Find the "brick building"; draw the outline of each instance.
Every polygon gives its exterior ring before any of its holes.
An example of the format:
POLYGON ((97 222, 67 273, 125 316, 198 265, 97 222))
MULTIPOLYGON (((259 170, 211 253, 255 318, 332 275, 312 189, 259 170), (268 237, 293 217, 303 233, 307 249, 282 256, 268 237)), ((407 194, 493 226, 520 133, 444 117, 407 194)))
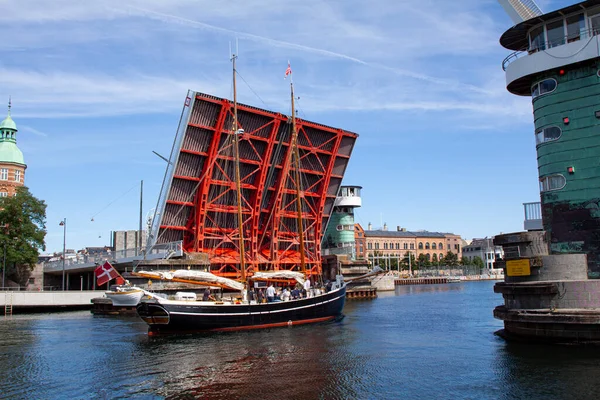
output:
POLYGON ((14 196, 17 187, 24 185, 25 170, 27 166, 24 162, 23 154, 16 144, 16 138, 17 128, 15 123, 11 117, 11 103, 9 99, 8 111, 8 115, 0 124, 0 197, 14 196))
POLYGON ((417 258, 423 253, 429 260, 438 260, 446 255, 448 251, 457 255, 459 260, 462 256, 462 238, 458 235, 451 233, 446 233, 423 231, 408 231, 404 228, 397 227, 395 231, 389 231, 386 224, 381 230, 372 230, 370 223, 368 229, 364 230, 360 224, 356 224, 355 228, 355 232, 357 255, 367 259, 377 256, 396 258, 403 258, 407 252, 413 255, 417 258))

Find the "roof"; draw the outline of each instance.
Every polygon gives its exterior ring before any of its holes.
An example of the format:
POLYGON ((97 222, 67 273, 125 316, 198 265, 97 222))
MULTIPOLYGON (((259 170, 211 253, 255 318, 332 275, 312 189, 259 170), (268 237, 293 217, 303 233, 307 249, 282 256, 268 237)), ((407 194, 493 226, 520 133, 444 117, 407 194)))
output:
POLYGON ((23 154, 19 148, 17 147, 16 143, 9 141, 2 141, 0 144, 0 162, 21 164, 25 165, 23 154))
POLYGON ((8 115, 0 124, 0 129, 6 129, 17 130, 17 127, 15 123, 12 119, 10 115, 8 115))
POLYGON ((436 232, 422 231, 418 232, 406 231, 397 231, 375 230, 365 230, 364 232, 366 237, 409 237, 413 238, 417 237, 434 238, 444 238, 446 237, 444 233, 436 232))
POLYGON ((600 4, 600 0, 588 0, 571 5, 555 11, 538 16, 520 23, 507 30, 500 38, 500 44, 505 48, 516 51, 525 49, 529 44, 527 34, 528 31, 535 26, 554 19, 559 18, 565 15, 577 12, 600 4))

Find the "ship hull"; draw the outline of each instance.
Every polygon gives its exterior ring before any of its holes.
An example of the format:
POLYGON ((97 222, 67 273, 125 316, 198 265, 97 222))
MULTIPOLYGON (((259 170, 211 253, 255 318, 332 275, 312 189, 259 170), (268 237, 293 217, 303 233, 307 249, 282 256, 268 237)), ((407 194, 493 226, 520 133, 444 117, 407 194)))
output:
POLYGON ((189 301, 176 301, 161 299, 142 300, 137 307, 138 314, 149 326, 149 335, 156 335, 174 333, 187 333, 217 331, 227 331, 248 330, 297 325, 328 321, 341 318, 346 296, 346 285, 341 288, 312 298, 262 304, 219 304, 207 302, 189 301))

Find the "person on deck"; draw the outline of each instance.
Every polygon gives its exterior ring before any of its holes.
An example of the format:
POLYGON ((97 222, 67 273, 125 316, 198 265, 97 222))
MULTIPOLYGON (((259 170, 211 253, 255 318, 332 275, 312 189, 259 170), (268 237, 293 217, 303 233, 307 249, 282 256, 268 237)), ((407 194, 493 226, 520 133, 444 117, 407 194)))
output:
POLYGON ((289 301, 290 299, 290 290, 289 292, 288 288, 284 288, 281 294, 281 300, 284 301, 289 301))
POLYGON ((203 294, 203 300, 201 301, 215 301, 215 299, 212 295, 209 288, 206 288, 203 294))
POLYGON ((273 286, 273 284, 270 284, 266 291, 267 301, 269 303, 273 302, 275 297, 275 289, 273 286))
POLYGON ((304 288, 306 292, 306 297, 312 297, 311 294, 311 284, 310 279, 307 279, 304 283, 304 288))

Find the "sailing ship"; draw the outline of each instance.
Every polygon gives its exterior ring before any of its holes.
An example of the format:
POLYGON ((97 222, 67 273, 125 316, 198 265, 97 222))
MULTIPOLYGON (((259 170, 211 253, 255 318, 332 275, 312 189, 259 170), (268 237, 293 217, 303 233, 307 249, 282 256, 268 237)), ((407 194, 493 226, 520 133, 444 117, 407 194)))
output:
MULTIPOLYGON (((356 135, 329 127, 331 140, 321 134, 321 144, 329 150, 303 149, 304 157, 312 156, 328 157, 318 180, 307 181, 309 187, 303 190, 302 170, 308 170, 302 163, 296 118, 293 83, 290 78, 291 115, 286 122, 272 128, 277 139, 272 142, 273 147, 287 145, 286 155, 279 156, 271 149, 263 171, 241 171, 240 154, 241 142, 246 153, 251 146, 255 150, 261 142, 252 143, 239 123, 236 89, 236 54, 231 59, 233 66, 233 108, 231 118, 218 117, 216 125, 231 121, 231 129, 215 130, 211 145, 201 152, 182 148, 173 167, 166 196, 173 196, 170 205, 162 205, 163 222, 159 222, 157 243, 162 235, 174 237, 182 231, 183 246, 193 252, 206 251, 211 259, 211 271, 184 269, 173 271, 137 271, 133 274, 146 278, 216 287, 231 291, 230 300, 173 300, 150 295, 142 299, 137 307, 138 314, 149 326, 149 335, 172 333, 242 330, 289 326, 341 319, 346 296, 346 283, 341 275, 330 273, 331 280, 323 281, 320 262, 320 234, 325 217, 323 210, 332 208, 356 135), (265 281, 289 287, 306 288, 306 295, 292 300, 261 302, 257 292, 248 297, 249 288, 259 288, 265 281), (212 155, 210 167, 203 164, 204 176, 187 180, 178 162, 192 153, 212 155), (195 186, 188 198, 182 198, 175 184, 176 179, 195 182, 195 186), (205 205, 207 196, 214 200, 213 209, 192 209, 190 197, 205 205), (216 193, 213 187, 200 190, 208 174, 224 191, 216 193), (248 184, 248 176, 261 175, 264 186, 248 184), (247 193, 252 189, 257 190, 253 210, 247 193), (182 214, 187 216, 187 222, 181 228, 174 226, 182 214), (230 185, 224 182, 230 174, 235 176, 230 185), (226 162, 232 162, 232 173, 225 166, 226 162), (311 285, 304 286, 307 280, 318 289, 308 289, 311 285), (223 149, 229 149, 233 154, 222 154, 223 149), (307 227, 303 220, 312 215, 307 227), (272 178, 272 173, 278 173, 279 179, 272 178), (291 127, 286 137, 285 126, 291 127), (269 200, 270 191, 276 194, 269 200), (174 205, 181 207, 174 212, 174 205)), ((196 92, 186 98, 185 107, 193 108, 196 92)), ((179 146, 190 145, 192 139, 187 136, 179 140, 179 146)), ((205 129, 206 124, 187 122, 189 127, 205 129)), ((261 126, 254 128, 255 136, 265 135, 261 126)), ((286 76, 292 73, 289 63, 286 76)), ((211 102, 219 99, 207 95, 211 102)), ((208 107, 200 104, 201 111, 208 107)))

